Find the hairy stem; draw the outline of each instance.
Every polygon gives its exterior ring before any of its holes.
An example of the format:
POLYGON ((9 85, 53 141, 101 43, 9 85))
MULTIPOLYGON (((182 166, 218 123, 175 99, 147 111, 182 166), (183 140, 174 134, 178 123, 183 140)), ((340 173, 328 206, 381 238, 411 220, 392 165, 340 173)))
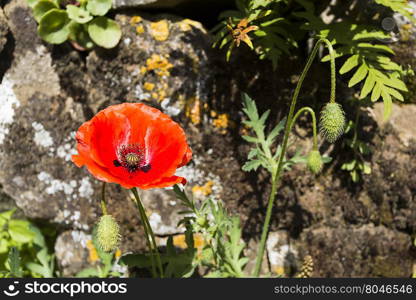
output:
POLYGON ((132 192, 134 196, 134 202, 139 212, 143 225, 145 233, 148 246, 151 252, 152 267, 154 270, 154 256, 156 256, 156 260, 160 275, 161 279, 162 278, 164 277, 163 272, 163 267, 162 265, 160 256, 158 251, 154 234, 149 222, 148 218, 146 214, 144 206, 143 206, 139 195, 136 188, 132 188, 132 192))
POLYGON ((317 124, 315 112, 309 107, 304 107, 300 109, 299 109, 295 115, 292 120, 292 123, 290 127, 289 131, 291 131, 293 127, 296 122, 297 118, 304 112, 309 112, 312 118, 313 134, 313 150, 318 150, 318 143, 317 128, 317 124))
POLYGON ((269 197, 265 220, 263 227, 261 238, 256 259, 256 263, 253 275, 259 278, 260 271, 265 249, 265 245, 268 233, 271 217, 272 210, 276 194, 282 171, 284 159, 287 147, 290 130, 291 128, 297 101, 302 85, 307 74, 318 51, 319 47, 321 43, 326 44, 329 50, 331 59, 331 96, 330 101, 335 103, 335 84, 336 80, 335 65, 335 55, 331 43, 326 39, 319 39, 315 45, 301 74, 293 95, 285 127, 281 153, 278 160, 277 170, 272 177, 272 186, 271 193, 269 197))
POLYGON ((108 213, 106 205, 106 199, 105 194, 106 182, 103 182, 101 192, 101 207, 103 215, 107 215, 108 213))

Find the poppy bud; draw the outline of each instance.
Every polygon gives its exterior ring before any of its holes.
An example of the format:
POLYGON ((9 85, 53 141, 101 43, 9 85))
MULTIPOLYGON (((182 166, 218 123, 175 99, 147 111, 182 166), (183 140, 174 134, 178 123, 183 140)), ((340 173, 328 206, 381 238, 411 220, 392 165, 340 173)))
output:
POLYGON ((317 150, 312 150, 309 154, 307 158, 307 165, 309 169, 312 173, 317 174, 322 170, 323 166, 323 162, 319 151, 317 150))
POLYGON ((117 247, 119 243, 120 239, 119 226, 115 220, 111 215, 105 215, 101 217, 97 227, 97 240, 99 245, 102 250, 106 252, 110 252, 114 251, 117 247))
POLYGON ((321 113, 320 122, 320 131, 325 138, 331 143, 335 142, 339 137, 343 134, 345 125, 345 115, 341 105, 337 103, 327 103, 321 113))

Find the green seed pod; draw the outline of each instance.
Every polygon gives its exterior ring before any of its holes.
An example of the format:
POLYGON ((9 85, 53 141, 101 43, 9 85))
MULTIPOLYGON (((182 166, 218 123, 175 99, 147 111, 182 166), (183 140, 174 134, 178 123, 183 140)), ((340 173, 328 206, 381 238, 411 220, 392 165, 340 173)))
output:
POLYGON ((307 158, 307 165, 311 172, 315 174, 317 174, 321 171, 323 167, 323 163, 322 158, 319 151, 317 150, 312 150, 309 154, 307 158))
POLYGON ((327 140, 331 143, 333 143, 343 134, 345 126, 345 115, 341 105, 337 103, 327 103, 321 113, 320 122, 320 131, 323 136, 327 140))
POLYGON ((111 215, 103 215, 100 219, 97 228, 97 240, 98 244, 103 251, 107 252, 111 252, 115 250, 118 246, 120 239, 119 226, 115 220, 111 215))

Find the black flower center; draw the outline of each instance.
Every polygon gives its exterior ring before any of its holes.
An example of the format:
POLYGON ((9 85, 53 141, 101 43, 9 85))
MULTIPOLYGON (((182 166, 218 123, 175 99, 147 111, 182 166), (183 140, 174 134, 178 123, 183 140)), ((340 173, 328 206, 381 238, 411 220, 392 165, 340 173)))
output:
POLYGON ((124 167, 128 172, 132 173, 138 171, 148 172, 151 168, 150 164, 148 164, 145 157, 143 148, 139 145, 124 145, 119 148, 117 152, 117 159, 113 161, 114 166, 119 167, 124 167))

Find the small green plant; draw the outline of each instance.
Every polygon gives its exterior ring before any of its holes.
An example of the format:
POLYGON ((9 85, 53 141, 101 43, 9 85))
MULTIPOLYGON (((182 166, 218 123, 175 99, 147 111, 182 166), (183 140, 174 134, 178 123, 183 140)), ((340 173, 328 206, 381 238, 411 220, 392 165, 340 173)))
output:
MULTIPOLYGON (((254 149, 249 152, 249 162, 255 157, 259 157, 258 162, 252 169, 261 165, 271 173, 271 190, 267 207, 266 215, 256 260, 256 264, 253 276, 258 277, 260 272, 272 211, 279 182, 286 163, 286 152, 290 133, 299 116, 304 112, 308 113, 312 116, 313 136, 313 148, 306 161, 310 170, 316 174, 322 169, 322 165, 324 161, 321 157, 318 149, 317 136, 317 123, 314 111, 308 107, 302 107, 295 113, 297 101, 303 82, 316 55, 321 44, 323 44, 328 48, 331 62, 331 87, 330 100, 325 106, 321 114, 320 122, 321 130, 325 139, 333 143, 343 132, 345 121, 344 113, 340 105, 335 102, 336 90, 336 82, 335 53, 330 42, 326 39, 320 39, 315 45, 309 57, 295 89, 287 118, 284 127, 283 141, 277 148, 274 155, 271 148, 273 141, 281 130, 282 125, 277 125, 270 135, 272 138, 265 138, 264 129, 264 124, 269 112, 264 113, 259 119, 253 100, 246 100, 245 111, 250 120, 246 124, 251 127, 256 134, 256 137, 245 137, 246 140, 256 145, 254 149), (265 157, 268 159, 261 159, 265 157)), ((251 169, 246 167, 247 170, 251 169)))
MULTIPOLYGON (((172 236, 169 237, 166 244, 166 250, 164 253, 160 253, 160 257, 163 268, 163 273, 165 278, 187 278, 193 275, 198 265, 197 253, 197 249, 195 249, 194 244, 193 232, 190 226, 186 227, 185 237, 186 249, 182 250, 178 249, 174 246, 172 236)), ((129 254, 122 257, 122 262, 130 267, 134 267, 151 270, 152 265, 150 256, 155 255, 151 253, 145 253, 143 254, 129 254)))
MULTIPOLYGON (((179 249, 174 246, 172 237, 167 238, 166 251, 160 254, 164 276, 168 278, 184 278, 192 276, 199 267, 204 267, 205 271, 204 277, 247 277, 244 268, 248 260, 244 256, 243 252, 245 245, 241 237, 242 231, 238 217, 229 215, 223 206, 220 201, 215 201, 211 198, 207 198, 198 205, 191 199, 186 194, 182 187, 175 185, 174 189, 177 199, 179 199, 186 210, 179 212, 184 216, 177 226, 186 226, 185 237, 186 249, 179 249), (197 249, 194 240, 196 237, 202 240, 202 249, 197 249)), ((150 254, 146 253, 144 254, 130 254, 122 257, 122 261, 130 267, 137 267, 143 269, 150 269, 151 265, 150 254)))
POLYGON ((54 277, 55 273, 55 259, 54 255, 50 253, 48 246, 42 233, 35 225, 26 220, 12 219, 15 209, 0 213, 0 228, 2 228, 0 235, 0 272, 5 272, 14 277, 28 276, 35 277, 54 277), (18 265, 19 273, 15 272, 18 265))
POLYGON ((248 276, 244 272, 244 268, 248 260, 244 255, 245 244, 242 238, 242 231, 239 218, 236 216, 230 216, 220 201, 215 201, 209 198, 204 200, 198 207, 193 199, 189 199, 185 192, 178 185, 173 188, 177 197, 188 210, 180 212, 189 216, 184 217, 180 224, 186 223, 188 228, 192 228, 193 233, 199 234, 203 237, 204 245, 202 252, 198 261, 199 265, 205 266, 208 270, 206 277, 244 277, 248 276))
MULTIPOLYGON (((392 107, 392 99, 394 98, 400 101, 404 100, 403 93, 407 92, 407 88, 402 79, 409 73, 391 59, 390 56, 394 55, 394 51, 387 45, 385 41, 391 38, 390 34, 376 27, 370 25, 356 24, 352 21, 345 21, 336 23, 326 24, 315 14, 315 6, 313 2, 302 0, 296 0, 304 7, 305 11, 293 13, 298 17, 306 19, 306 23, 301 27, 305 30, 317 32, 317 37, 326 38, 334 43, 337 59, 343 57, 347 58, 338 72, 341 74, 345 74, 355 70, 348 83, 349 88, 355 86, 362 82, 360 94, 360 99, 365 99, 368 95, 374 103, 381 97, 384 103, 384 118, 386 119, 390 116, 392 107)), ((385 1, 377 1, 379 4, 388 6, 389 8, 396 7, 398 12, 406 11, 407 5, 404 1, 398 1, 393 6, 393 1, 387 0, 385 1), (396 6, 400 3, 400 9, 396 6)), ((323 57, 322 61, 329 61, 330 57, 328 55, 323 57)))
MULTIPOLYGON (((413 75, 413 71, 402 66, 393 61, 394 52, 387 42, 391 40, 391 34, 376 26, 369 21, 365 23, 358 21, 353 13, 347 13, 342 18, 342 23, 335 20, 330 22, 322 20, 322 5, 316 0, 236 0, 237 10, 224 12, 219 17, 221 21, 213 30, 216 34, 216 41, 213 45, 222 48, 227 48, 226 60, 230 58, 232 51, 241 40, 257 53, 260 59, 270 59, 275 70, 282 55, 289 56, 291 51, 300 43, 305 42, 312 34, 318 38, 326 38, 334 45, 336 60, 343 60, 339 74, 351 74, 347 85, 359 89, 360 99, 368 98, 374 102, 381 98, 385 106, 384 116, 386 120, 391 113, 393 99, 403 101, 407 88, 404 82, 404 78, 413 75)), ((376 0, 373 5, 380 8, 387 8, 390 14, 397 13, 403 15, 411 22, 415 22, 408 2, 401 0, 376 0)), ((330 56, 323 57, 321 61, 330 61, 330 56)), ((353 8, 353 1, 350 1, 353 8)))
POLYGON ((222 22, 212 29, 216 34, 216 43, 213 45, 222 48, 227 47, 227 60, 229 60, 233 49, 236 45, 239 46, 239 40, 241 40, 258 53, 260 59, 270 59, 276 69, 280 56, 284 54, 289 55, 291 47, 296 47, 297 44, 293 36, 293 27, 291 28, 289 23, 283 16, 287 10, 287 0, 237 0, 236 3, 238 10, 228 11, 223 12, 219 17, 222 22), (255 41, 253 46, 251 39, 247 34, 252 30, 252 37, 255 41))
MULTIPOLYGON (((261 166, 267 170, 270 174, 274 174, 276 172, 278 163, 278 158, 281 154, 282 149, 281 144, 277 145, 275 152, 273 150, 276 144, 276 139, 285 127, 286 119, 281 120, 270 132, 267 136, 265 132, 267 119, 270 113, 270 110, 265 111, 260 117, 255 102, 247 95, 243 93, 243 111, 249 119, 242 122, 253 131, 254 136, 246 135, 241 137, 246 141, 253 144, 254 146, 250 151, 248 155, 247 162, 243 165, 242 169, 247 172, 251 171, 255 171, 261 166)), ((300 163, 304 163, 307 161, 307 157, 301 155, 301 149, 298 149, 294 155, 294 156, 289 159, 286 157, 283 158, 283 170, 289 170, 295 164, 300 163)))
POLYGON ((341 169, 346 171, 350 174, 352 182, 357 182, 361 179, 362 175, 366 175, 371 174, 371 168, 370 164, 366 161, 366 156, 371 153, 371 150, 367 143, 359 139, 358 124, 359 126, 360 111, 358 107, 355 121, 351 120, 348 122, 345 133, 346 133, 346 137, 343 141, 343 147, 347 149, 354 155, 351 159, 341 165, 341 169))
POLYGON ((70 40, 75 47, 81 50, 90 49, 97 45, 104 48, 113 48, 118 44, 121 37, 121 30, 118 24, 114 21, 108 18, 104 17, 112 7, 112 0, 81 0, 77 1, 57 0, 31 0, 27 2, 32 7, 35 20, 38 22, 38 32, 41 38, 47 42, 53 44, 60 44, 70 40))

